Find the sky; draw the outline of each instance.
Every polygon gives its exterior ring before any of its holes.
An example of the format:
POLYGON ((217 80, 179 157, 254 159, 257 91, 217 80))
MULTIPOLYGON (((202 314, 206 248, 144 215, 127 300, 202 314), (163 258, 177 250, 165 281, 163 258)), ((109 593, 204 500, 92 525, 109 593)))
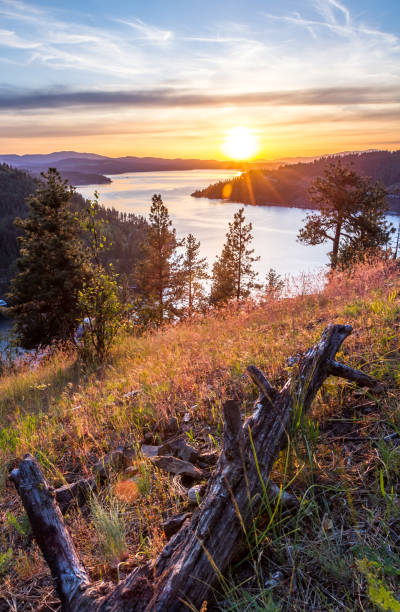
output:
POLYGON ((125 155, 225 159, 229 156, 222 146, 228 132, 238 126, 250 129, 258 141, 260 160, 377 148, 400 149, 400 0, 169 0, 84 0, 21 1, 0 0, 0 153, 44 153, 61 150, 77 150, 113 156, 125 155))

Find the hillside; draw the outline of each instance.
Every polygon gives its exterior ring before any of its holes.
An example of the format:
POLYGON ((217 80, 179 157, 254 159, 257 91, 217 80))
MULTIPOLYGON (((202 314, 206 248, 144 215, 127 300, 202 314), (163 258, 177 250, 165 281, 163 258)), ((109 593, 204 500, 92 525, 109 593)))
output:
POLYGON ((14 169, 4 164, 0 166, 0 298, 5 290, 7 282, 14 272, 14 263, 18 253, 17 232, 13 222, 16 217, 21 216, 25 216, 27 211, 25 199, 37 189, 37 181, 30 175, 22 171, 14 169))
MULTIPOLYGON (((273 468, 272 479, 293 501, 272 500, 255 519, 237 564, 218 582, 214 600, 211 596, 206 610, 268 610, 272 611, 345 610, 373 610, 384 597, 390 602, 399 597, 400 553, 399 509, 400 481, 400 406, 399 369, 400 285, 398 263, 378 262, 372 266, 359 266, 350 277, 336 275, 321 293, 315 292, 313 279, 302 278, 292 285, 298 296, 277 301, 249 302, 137 337, 129 334, 120 337, 109 364, 93 372, 81 367, 73 352, 57 351, 40 364, 23 366, 0 377, 0 458, 2 485, 0 556, 3 579, 0 589, 0 611, 9 610, 7 602, 14 601, 17 611, 59 609, 48 570, 35 543, 29 538, 29 527, 14 488, 5 478, 26 451, 35 455, 53 487, 93 474, 97 463, 108 452, 124 447, 132 465, 110 475, 94 502, 67 513, 68 527, 91 579, 122 580, 133 568, 158 554, 166 542, 162 521, 181 512, 193 512, 197 503, 189 503, 184 476, 169 477, 163 469, 154 466, 143 443, 154 445, 179 434, 199 452, 220 451, 222 440, 222 403, 233 394, 240 399, 243 418, 250 413, 257 394, 246 374, 246 366, 253 363, 263 370, 271 383, 280 389, 297 360, 286 361, 317 342, 328 323, 350 323, 355 330, 343 346, 340 359, 382 381, 385 391, 378 395, 337 378, 328 378, 311 411, 291 432, 289 448, 282 452, 273 468)), ((205 468, 200 484, 208 479, 205 468)))
MULTIPOLYGON (((23 171, 0 163, 0 299, 6 294, 9 281, 16 274, 16 261, 19 251, 17 239, 18 233, 13 220, 17 217, 25 218, 28 213, 28 208, 25 201, 28 196, 36 191, 38 179, 23 171)), ((141 255, 141 244, 147 222, 141 217, 131 214, 121 214, 114 209, 108 209, 101 207, 99 213, 106 223, 105 232, 109 239, 110 249, 105 252, 106 261, 112 261, 119 273, 130 273, 134 263, 141 255)), ((71 201, 72 208, 77 211, 82 211, 86 209, 86 201, 79 193, 75 193, 71 201)))
POLYGON ((57 167, 60 173, 74 185, 97 184, 111 182, 104 174, 119 174, 127 172, 142 172, 188 170, 203 169, 241 169, 262 167, 277 168, 279 163, 272 162, 241 162, 193 159, 168 159, 152 157, 141 157, 129 156, 114 158, 88 153, 82 153, 71 151, 64 151, 47 154, 23 155, 0 155, 0 163, 5 163, 30 172, 35 175, 39 175, 41 171, 45 171, 50 167, 57 167))
MULTIPOLYGON (((313 208, 307 192, 312 180, 316 177, 322 175, 325 167, 337 156, 329 156, 309 162, 282 166, 277 169, 258 169, 248 171, 230 181, 221 181, 191 194, 195 197, 204 197, 212 199, 225 199, 229 201, 255 205, 263 205, 286 206, 302 208, 313 208)), ((381 180, 390 192, 389 203, 391 210, 400 212, 400 197, 398 193, 398 185, 400 181, 400 151, 372 151, 364 153, 356 153, 342 154, 338 156, 344 164, 351 165, 356 172, 364 176, 371 177, 374 181, 381 180)))

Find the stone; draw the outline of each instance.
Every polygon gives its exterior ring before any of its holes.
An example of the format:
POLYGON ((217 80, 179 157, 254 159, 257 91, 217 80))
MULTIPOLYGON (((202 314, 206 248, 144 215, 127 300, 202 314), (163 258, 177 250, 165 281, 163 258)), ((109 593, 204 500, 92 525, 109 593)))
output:
POLYGON ((144 443, 141 447, 141 452, 143 456, 152 459, 150 458, 156 457, 159 453, 159 446, 149 445, 144 443))
POLYGON ((266 588, 272 588, 276 586, 281 582, 283 578, 283 574, 282 572, 278 570, 271 575, 269 579, 266 580, 265 585, 266 588))
POLYGON ((106 455, 96 463, 93 467, 93 473, 101 479, 107 478, 111 470, 120 471, 126 467, 126 458, 124 453, 122 449, 116 449, 106 455))
POLYGON ((190 462, 184 461, 172 456, 165 455, 161 456, 155 456, 150 459, 156 467, 163 470, 176 475, 186 476, 192 479, 199 480, 203 478, 203 472, 192 464, 190 462))
POLYGON ((132 477, 137 475, 139 471, 139 469, 137 465, 131 465, 126 468, 125 472, 124 472, 127 477, 132 477))
POLYGON ((169 440, 159 447, 158 455, 171 455, 183 460, 183 461, 196 462, 199 458, 199 454, 197 450, 193 447, 187 444, 183 438, 178 438, 174 440, 169 440))
POLYGON ((216 449, 207 453, 203 453, 199 455, 199 460, 209 465, 216 463, 219 457, 219 453, 216 449))
POLYGON ((281 491, 279 486, 274 483, 270 481, 268 484, 268 491, 271 497, 276 502, 280 496, 280 503, 283 508, 287 508, 299 506, 300 504, 299 500, 293 495, 288 492, 283 490, 281 491))
POLYGON ((125 400, 132 400, 136 398, 140 391, 138 390, 133 390, 124 394, 122 397, 125 400))
POLYGON ((178 422, 176 418, 177 417, 170 417, 167 422, 166 424, 165 431, 171 434, 173 434, 177 432, 179 428, 178 426, 178 422))
POLYGON ((193 504, 198 504, 202 500, 204 493, 205 489, 205 485, 195 485, 189 489, 187 494, 188 496, 188 500, 193 504))
POLYGON ((162 527, 164 531, 165 535, 168 539, 172 537, 181 527, 186 520, 191 517, 191 513, 183 513, 171 517, 167 519, 162 523, 162 527))

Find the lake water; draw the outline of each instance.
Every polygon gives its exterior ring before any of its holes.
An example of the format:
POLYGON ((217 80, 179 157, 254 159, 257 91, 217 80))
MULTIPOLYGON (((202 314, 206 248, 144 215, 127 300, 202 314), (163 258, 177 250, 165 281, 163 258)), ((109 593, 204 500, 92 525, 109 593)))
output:
MULTIPOLYGON (((216 255, 220 254, 228 227, 228 223, 233 220, 233 214, 243 205, 202 198, 193 198, 190 194, 197 189, 203 188, 215 182, 237 176, 237 171, 211 170, 193 170, 191 171, 173 171, 138 173, 127 173, 119 175, 109 175, 113 183, 102 185, 92 185, 76 188, 84 197, 91 198, 96 189, 99 193, 99 200, 101 204, 118 210, 147 216, 150 210, 151 198, 154 193, 160 193, 169 212, 179 238, 192 232, 201 243, 201 254, 207 257, 211 267, 216 255)), ((329 245, 321 245, 312 247, 299 244, 295 239, 307 211, 302 209, 278 207, 263 207, 245 206, 245 218, 253 224, 253 248, 261 260, 254 265, 259 274, 259 280, 264 281, 267 270, 272 267, 282 275, 316 271, 328 263, 327 253, 329 245)))

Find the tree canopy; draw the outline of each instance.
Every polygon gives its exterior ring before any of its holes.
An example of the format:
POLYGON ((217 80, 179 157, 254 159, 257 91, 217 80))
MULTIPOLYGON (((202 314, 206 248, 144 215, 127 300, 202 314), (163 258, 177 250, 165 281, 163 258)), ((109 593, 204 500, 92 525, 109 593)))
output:
POLYGON ((325 169, 323 177, 318 177, 313 181, 309 190, 310 196, 318 211, 308 214, 304 220, 305 224, 299 231, 298 240, 306 244, 313 245, 329 242, 333 245, 329 254, 331 268, 347 265, 371 251, 384 247, 388 244, 392 230, 391 226, 386 220, 385 214, 388 209, 385 199, 387 192, 383 185, 379 182, 373 184, 370 179, 362 177, 352 169, 343 165, 340 160, 333 162, 325 169))
POLYGON ((259 287, 255 281, 257 274, 253 268, 253 263, 261 258, 253 256, 254 250, 249 248, 252 238, 252 223, 245 224, 244 208, 242 207, 235 213, 233 222, 229 224, 229 230, 226 235, 226 240, 222 252, 213 265, 212 285, 210 299, 210 303, 215 304, 222 303, 234 298, 238 300, 248 297, 252 289, 259 287))
POLYGON ((143 318, 159 323, 172 318, 178 314, 182 288, 179 266, 182 257, 178 253, 177 249, 180 244, 176 237, 176 232, 172 225, 168 210, 164 204, 160 194, 153 194, 149 217, 149 223, 142 246, 143 252, 143 260, 136 266, 135 277, 143 297, 141 310, 143 318))
POLYGON ((29 214, 26 219, 17 219, 16 224, 23 234, 19 237, 20 256, 17 262, 18 272, 12 283, 8 297, 19 343, 22 347, 30 349, 56 341, 72 339, 79 314, 78 294, 88 273, 86 254, 79 236, 81 231, 79 219, 70 206, 73 190, 55 169, 49 169, 48 173, 43 173, 44 183, 40 183, 35 194, 28 199, 29 214))

